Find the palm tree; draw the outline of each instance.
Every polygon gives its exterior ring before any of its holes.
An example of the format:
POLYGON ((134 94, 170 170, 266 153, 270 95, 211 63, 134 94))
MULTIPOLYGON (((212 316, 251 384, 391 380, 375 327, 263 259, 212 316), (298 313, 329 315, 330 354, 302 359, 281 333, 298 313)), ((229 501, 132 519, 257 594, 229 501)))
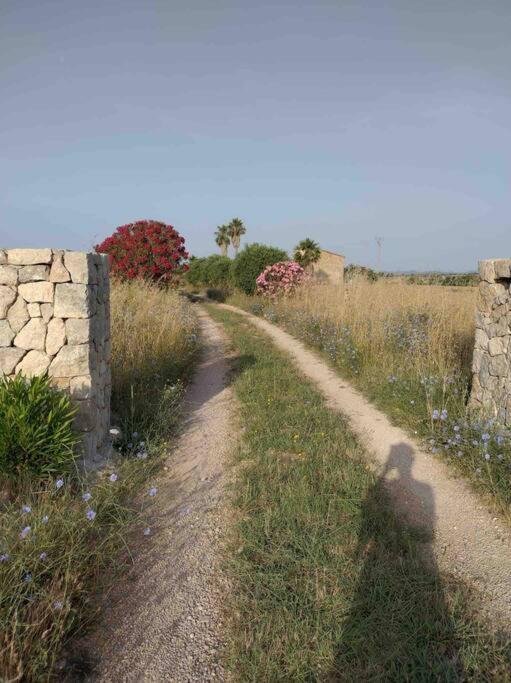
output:
POLYGON ((224 224, 217 227, 215 234, 215 241, 220 248, 222 256, 227 256, 228 248, 230 241, 229 230, 229 226, 224 224))
POLYGON ((246 233, 246 229, 244 225, 242 220, 238 218, 233 218, 229 224, 228 228, 229 230, 229 236, 235 252, 235 256, 236 258, 239 249, 241 236, 246 233))
POLYGON ((310 270, 313 264, 319 260, 321 255, 321 250, 318 243, 308 237, 299 243, 295 248, 294 253, 294 260, 298 262, 305 270, 310 270))

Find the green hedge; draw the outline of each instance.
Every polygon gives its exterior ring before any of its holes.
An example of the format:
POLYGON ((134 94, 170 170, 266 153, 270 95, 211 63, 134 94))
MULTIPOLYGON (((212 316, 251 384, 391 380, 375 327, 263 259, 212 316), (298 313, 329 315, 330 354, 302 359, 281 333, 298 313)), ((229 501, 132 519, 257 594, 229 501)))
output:
POLYGON ((233 284, 245 293, 249 295, 254 293, 256 288, 256 279, 266 266, 274 264, 288 259, 287 253, 281 249, 265 245, 254 243, 245 247, 238 255, 232 264, 231 272, 233 284))

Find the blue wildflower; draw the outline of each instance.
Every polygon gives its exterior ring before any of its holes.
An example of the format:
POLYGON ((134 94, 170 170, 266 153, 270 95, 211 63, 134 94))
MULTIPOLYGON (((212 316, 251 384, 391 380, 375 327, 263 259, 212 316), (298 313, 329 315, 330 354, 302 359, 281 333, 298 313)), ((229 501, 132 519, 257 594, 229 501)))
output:
POLYGON ((47 553, 43 551, 43 552, 40 553, 39 558, 39 559, 43 561, 47 559, 47 553))
POLYGON ((82 495, 82 499, 86 502, 87 502, 92 498, 92 494, 89 492, 87 492, 82 495))
POLYGON ((118 475, 116 473, 112 473, 109 478, 110 481, 112 482, 116 482, 118 478, 118 475))
POLYGON ((152 497, 156 496, 158 490, 157 487, 151 487, 149 491, 149 496, 152 497))
POLYGON ((29 505, 23 505, 22 509, 23 513, 27 513, 25 514, 31 513, 32 509, 31 508, 29 505))
POLYGON ((31 530, 31 526, 27 526, 21 531, 20 536, 21 539, 25 539, 27 537, 31 530))
POLYGON ((89 521, 93 521, 95 519, 96 513, 94 510, 90 509, 88 509, 86 513, 86 516, 89 521))
POLYGON ((64 480, 62 479, 58 479, 56 482, 56 489, 59 490, 64 484, 64 480))
POLYGON ((432 419, 435 420, 439 419, 440 414, 438 410, 435 409, 432 414, 432 419))
POLYGON ((4 553, 0 555, 0 563, 3 563, 8 561, 10 556, 6 553, 4 553))

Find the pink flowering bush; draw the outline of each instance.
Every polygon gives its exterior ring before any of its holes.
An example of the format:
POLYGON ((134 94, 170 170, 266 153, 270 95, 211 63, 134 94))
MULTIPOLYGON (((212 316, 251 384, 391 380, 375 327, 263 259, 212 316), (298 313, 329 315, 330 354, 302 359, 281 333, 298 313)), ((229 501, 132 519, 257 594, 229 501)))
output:
POLYGON ((256 290, 258 294, 274 298, 278 296, 287 296, 293 294, 296 290, 307 278, 304 268, 296 262, 292 261, 283 261, 266 267, 262 273, 256 278, 256 290))

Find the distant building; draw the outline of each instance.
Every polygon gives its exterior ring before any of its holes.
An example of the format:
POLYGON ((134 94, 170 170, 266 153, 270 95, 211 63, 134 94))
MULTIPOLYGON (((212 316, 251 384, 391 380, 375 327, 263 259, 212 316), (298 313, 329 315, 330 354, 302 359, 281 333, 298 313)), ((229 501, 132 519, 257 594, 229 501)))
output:
POLYGON ((313 276, 315 280, 322 281, 337 285, 343 285, 344 281, 344 270, 345 258, 343 255, 322 249, 320 258, 317 262, 313 264, 313 276))

